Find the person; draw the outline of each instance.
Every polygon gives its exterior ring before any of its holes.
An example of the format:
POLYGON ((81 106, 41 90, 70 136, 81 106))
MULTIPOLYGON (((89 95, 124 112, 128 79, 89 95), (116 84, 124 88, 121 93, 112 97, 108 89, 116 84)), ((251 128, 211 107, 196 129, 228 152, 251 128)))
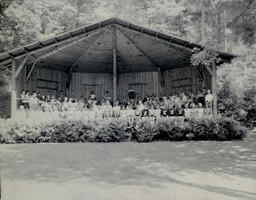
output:
POLYGON ((90 92, 89 99, 95 101, 96 100, 96 96, 94 91, 93 90, 90 92))
POLYGON ((82 108, 83 110, 85 103, 84 98, 85 97, 81 96, 78 102, 78 110, 81 111, 82 111, 82 108))
POLYGON ((199 90, 198 89, 198 93, 197 96, 195 100, 195 104, 198 105, 200 103, 203 105, 201 106, 205 106, 205 97, 203 93, 199 90))
POLYGON ((110 101, 111 100, 106 100, 105 107, 105 109, 104 109, 106 113, 106 116, 107 118, 112 116, 113 112, 112 114, 112 107, 110 101))
POLYGON ((176 112, 175 113, 176 110, 175 105, 173 105, 169 108, 168 112, 168 116, 173 117, 175 116, 176 112))
POLYGON ((212 106, 213 99, 213 95, 212 95, 210 90, 208 88, 207 93, 205 96, 205 100, 206 108, 211 108, 212 106))
POLYGON ((135 110, 135 115, 137 116, 141 116, 142 111, 144 108, 144 106, 141 99, 139 99, 138 102, 137 106, 135 110))
POLYGON ((30 99, 29 97, 29 102, 32 110, 35 111, 36 111, 38 107, 38 103, 37 94, 34 90, 31 94, 30 99))
POLYGON ((120 117, 120 112, 121 108, 119 104, 119 101, 116 101, 113 107, 113 117, 120 117))
POLYGON ((65 96, 63 90, 61 90, 59 95, 58 98, 59 102, 62 103, 64 102, 64 98, 65 96))
POLYGON ((183 110, 182 106, 178 106, 180 107, 177 107, 176 116, 184 116, 184 108, 183 110))
POLYGON ((197 117, 197 118, 201 119, 202 118, 204 113, 203 110, 203 105, 200 103, 198 103, 198 107, 196 111, 197 117))
POLYGON ((60 110, 64 111, 68 111, 69 109, 68 97, 65 96, 63 100, 64 100, 62 104, 62 109, 60 110))
POLYGON ((31 109, 30 108, 30 104, 29 101, 30 97, 29 92, 30 94, 29 90, 26 90, 25 95, 23 92, 21 95, 22 100, 24 108, 27 110, 31 109))
POLYGON ((164 95, 164 97, 161 97, 160 100, 160 116, 165 117, 167 116, 168 112, 167 113, 168 109, 167 99, 164 95))

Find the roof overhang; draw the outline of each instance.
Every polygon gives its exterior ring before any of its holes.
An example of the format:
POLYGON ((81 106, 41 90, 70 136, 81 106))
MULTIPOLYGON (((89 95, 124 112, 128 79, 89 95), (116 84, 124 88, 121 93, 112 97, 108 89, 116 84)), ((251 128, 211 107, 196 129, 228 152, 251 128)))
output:
MULTIPOLYGON (((183 67, 190 64, 190 57, 193 53, 194 47, 204 50, 203 46, 182 39, 171 35, 168 35, 155 31, 115 18, 112 18, 92 25, 79 28, 50 38, 45 40, 36 42, 4 53, 0 55, 0 65, 5 66, 10 66, 13 59, 17 60, 21 60, 27 57, 27 65, 32 64, 36 62, 37 67, 49 68, 59 70, 66 71, 75 66, 75 71, 111 73, 112 67, 112 36, 113 34, 112 27, 116 26, 117 42, 117 53, 118 71, 122 72, 135 71, 151 71, 160 68, 163 70, 171 68, 183 67)), ((219 52, 219 56, 223 62, 229 62, 236 56, 228 53, 219 52)))

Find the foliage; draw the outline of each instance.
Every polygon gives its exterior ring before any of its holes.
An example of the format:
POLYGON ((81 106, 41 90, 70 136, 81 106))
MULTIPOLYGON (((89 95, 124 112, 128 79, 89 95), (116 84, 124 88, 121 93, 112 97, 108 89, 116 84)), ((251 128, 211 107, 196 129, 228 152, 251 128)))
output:
POLYGON ((218 58, 219 53, 215 51, 208 48, 203 48, 205 49, 201 51, 197 48, 194 48, 193 51, 194 52, 191 57, 190 59, 193 66, 211 66, 211 64, 215 62, 215 63, 219 63, 220 62, 220 58, 218 58))
POLYGON ((256 104, 256 88, 255 84, 256 80, 256 60, 255 56, 256 52, 256 46, 251 48, 250 52, 245 56, 239 57, 230 64, 225 64, 221 66, 218 70, 218 97, 219 108, 222 113, 224 110, 226 115, 232 116, 238 120, 247 123, 248 119, 246 117, 249 110, 255 108, 256 104))
POLYGON ((178 0, 147 0, 132 0, 128 1, 108 0, 35 0, 0 0, 0 20, 1 24, 0 31, 0 51, 6 51, 34 41, 43 39, 68 30, 84 25, 88 25, 112 17, 117 17, 140 25, 185 38, 190 41, 196 42, 200 42, 202 38, 200 30, 201 22, 202 2, 204 3, 206 15, 205 19, 204 30, 206 37, 206 41, 211 42, 216 46, 223 47, 224 39, 224 22, 223 11, 227 11, 228 28, 229 32, 225 31, 232 51, 233 47, 232 41, 235 46, 238 40, 237 36, 242 38, 244 43, 250 45, 254 43, 255 21, 255 2, 251 0, 217 0, 213 1, 209 0, 178 0))
POLYGON ((125 118, 107 119, 103 120, 99 118, 91 119, 84 117, 82 113, 75 113, 80 117, 74 119, 69 113, 67 117, 55 115, 51 117, 44 113, 45 117, 40 119, 25 121, 2 120, 1 123, 0 143, 27 143, 50 142, 125 142, 130 141, 145 142, 149 142, 162 140, 169 141, 196 140, 229 140, 242 139, 246 133, 246 129, 240 126, 238 122, 228 118, 212 119, 211 118, 199 120, 184 121, 184 118, 177 117, 169 118, 134 118, 125 118))

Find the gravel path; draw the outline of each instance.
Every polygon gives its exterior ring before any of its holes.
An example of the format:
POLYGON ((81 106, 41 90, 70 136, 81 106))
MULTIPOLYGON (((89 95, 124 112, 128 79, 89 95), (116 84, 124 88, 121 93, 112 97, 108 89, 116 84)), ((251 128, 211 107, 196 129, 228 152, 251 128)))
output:
POLYGON ((220 199, 245 200, 256 200, 256 136, 251 136, 242 141, 218 142, 212 141, 190 142, 165 142, 143 143, 77 143, 55 144, 28 144, 0 145, 0 156, 2 199, 7 200, 69 200, 73 199, 104 200, 118 200, 122 199, 135 200, 174 200, 178 199, 213 200, 220 199))

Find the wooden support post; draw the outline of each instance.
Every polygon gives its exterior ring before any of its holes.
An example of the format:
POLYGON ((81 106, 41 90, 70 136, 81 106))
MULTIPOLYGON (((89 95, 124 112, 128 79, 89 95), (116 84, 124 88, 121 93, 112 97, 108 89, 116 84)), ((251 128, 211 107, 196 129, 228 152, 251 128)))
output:
POLYGON ((113 27, 112 40, 112 44, 113 60, 113 106, 116 102, 117 98, 117 66, 116 51, 117 53, 116 49, 117 47, 116 40, 116 28, 114 25, 113 27))
POLYGON ((213 71, 211 78, 211 85, 212 89, 213 101, 212 112, 214 117, 217 117, 217 86, 216 88, 217 82, 217 77, 216 68, 216 64, 214 61, 212 64, 212 73, 213 71))
POLYGON ((15 76, 16 68, 16 63, 14 59, 12 61, 12 66, 11 81, 11 118, 14 118, 16 111, 17 107, 16 92, 16 80, 15 76))
POLYGON ((159 94, 162 94, 163 96, 164 90, 164 80, 161 69, 159 68, 161 67, 157 67, 158 77, 160 85, 159 86, 158 91, 159 89, 159 94))
POLYGON ((205 27, 205 7, 204 0, 201 0, 201 7, 202 11, 201 9, 202 17, 201 15, 202 19, 202 21, 201 24, 202 22, 201 27, 201 41, 204 46, 205 44, 205 29, 204 31, 205 27))
POLYGON ((226 10, 224 10, 224 51, 227 52, 227 21, 226 10))

